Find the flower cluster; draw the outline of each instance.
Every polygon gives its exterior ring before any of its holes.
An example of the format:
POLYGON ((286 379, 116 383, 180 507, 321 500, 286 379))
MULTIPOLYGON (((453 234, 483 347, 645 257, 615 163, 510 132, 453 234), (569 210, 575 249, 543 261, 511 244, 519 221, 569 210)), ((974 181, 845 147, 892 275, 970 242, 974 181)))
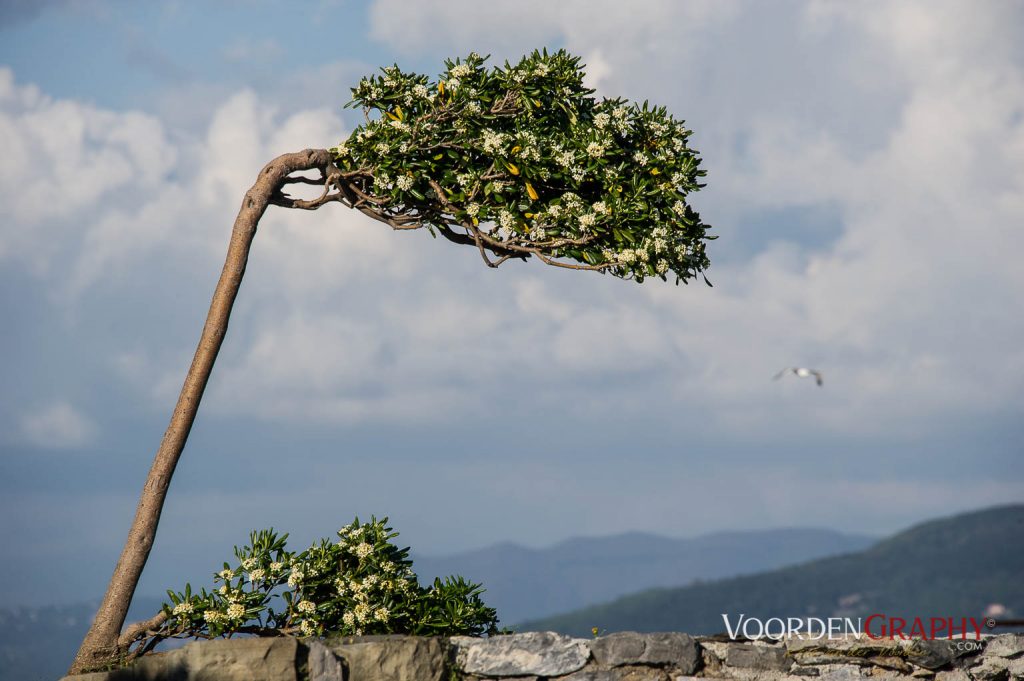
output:
POLYGON ((340 169, 371 175, 374 198, 393 212, 418 216, 426 225, 442 230, 458 229, 493 251, 602 271, 634 280, 674 273, 678 282, 695 277, 710 265, 705 250, 708 227, 687 203, 688 194, 702 187, 699 155, 687 144, 691 132, 663 108, 616 99, 596 100, 584 85, 579 58, 562 51, 551 54, 544 50, 523 58, 518 64, 487 68, 484 57, 474 54, 448 63, 437 80, 391 67, 362 80, 353 91, 353 104, 363 107, 368 120, 333 150, 340 169))
POLYGON ((390 541, 396 536, 384 519, 361 524, 358 519, 338 531, 338 541, 322 540, 297 555, 284 549, 287 535, 277 536, 271 529, 252 533, 249 546, 234 549, 238 564, 232 568, 227 562, 214 576, 215 588, 194 593, 188 584, 183 592, 168 591, 171 601, 163 607, 168 617, 157 638, 182 637, 210 638, 239 632, 261 634, 272 633, 307 636, 335 633, 350 635, 397 633, 458 635, 496 632, 497 615, 480 600, 481 587, 456 577, 421 588, 408 557, 408 549, 399 549, 390 541), (270 607, 275 598, 280 600, 284 609, 270 607))

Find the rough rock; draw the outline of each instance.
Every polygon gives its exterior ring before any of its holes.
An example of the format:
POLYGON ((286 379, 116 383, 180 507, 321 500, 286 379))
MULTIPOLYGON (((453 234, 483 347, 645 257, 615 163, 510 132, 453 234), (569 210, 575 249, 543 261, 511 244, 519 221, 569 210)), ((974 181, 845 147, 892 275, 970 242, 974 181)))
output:
POLYGON ((64 677, 67 681, 298 681, 299 642, 293 637, 268 638, 220 639, 190 643, 178 649, 142 657, 129 667, 108 672, 64 677))
POLYGON ((987 656, 991 656, 1007 658, 1013 658, 1024 656, 1024 634, 1018 633, 1012 633, 1010 634, 1001 634, 986 640, 985 653, 987 656))
POLYGON ((463 672, 483 677, 503 677, 531 675, 549 677, 566 675, 581 669, 590 658, 590 649, 586 641, 550 632, 529 632, 518 634, 496 636, 483 639, 468 637, 454 637, 449 640, 454 649, 456 666, 463 672))
POLYGON ((901 671, 910 671, 898 663, 900 659, 932 671, 945 667, 956 659, 979 654, 980 648, 960 650, 947 640, 900 640, 855 638, 851 637, 827 641, 803 639, 793 637, 786 640, 788 654, 802 664, 844 663, 865 666, 879 665, 901 671))
POLYGON ((643 634, 632 632, 622 632, 598 638, 590 644, 594 658, 599 664, 612 667, 641 664, 646 665, 673 666, 683 674, 692 674, 698 668, 701 654, 695 639, 685 634, 672 632, 643 634))
POLYGON ((731 667, 739 667, 762 671, 788 671, 792 665, 791 660, 787 659, 785 646, 773 645, 736 644, 727 648, 725 664, 731 667))
POLYGON ((855 681, 864 678, 861 668, 859 666, 846 664, 830 664, 822 667, 818 678, 822 681, 855 681))
POLYGON ((912 663, 930 670, 937 670, 960 658, 978 655, 984 646, 979 646, 966 649, 962 649, 955 646, 956 641, 940 640, 914 640, 908 642, 905 648, 906 658, 912 663))
POLYGON ((345 661, 321 641, 311 640, 306 643, 308 651, 307 659, 308 681, 346 681, 345 674, 345 661))
POLYGON ((970 677, 964 670, 953 670, 951 671, 940 671, 936 676, 936 681, 971 681, 970 677))
POLYGON ((347 678, 358 681, 441 681, 445 671, 445 650, 441 639, 430 637, 394 636, 341 637, 325 639, 322 644, 344 661, 348 669, 347 678))

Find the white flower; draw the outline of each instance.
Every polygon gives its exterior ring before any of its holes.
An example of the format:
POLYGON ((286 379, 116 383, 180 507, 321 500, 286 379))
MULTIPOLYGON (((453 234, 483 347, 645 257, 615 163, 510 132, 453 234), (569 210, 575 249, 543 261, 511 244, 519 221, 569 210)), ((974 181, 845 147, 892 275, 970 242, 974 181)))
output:
POLYGON ((386 155, 390 150, 390 145, 384 142, 376 144, 375 149, 378 153, 382 155, 386 155))
POLYGON ((296 610, 302 613, 313 613, 316 609, 316 605, 312 601, 306 600, 302 600, 296 605, 296 610))
POLYGON ((587 146, 586 151, 588 155, 594 158, 598 158, 602 156, 605 151, 605 146, 595 141, 591 141, 587 146))
POLYGON ((608 113, 602 112, 595 115, 594 120, 594 124, 598 129, 602 129, 606 128, 610 121, 610 117, 608 113))
POLYGON ((480 209, 480 205, 474 202, 469 204, 466 209, 467 214, 472 217, 478 215, 480 209))
POLYGON ((276 573, 280 572, 283 568, 283 563, 274 561, 269 565, 271 573, 276 573))
POLYGON ((254 569, 249 574, 249 578, 252 582, 263 580, 265 576, 265 570, 261 569, 254 569))
POLYGON ((412 91, 415 96, 419 98, 424 99, 428 97, 428 89, 423 84, 418 84, 413 87, 412 91))
POLYGON ((634 152, 633 158, 639 165, 643 166, 647 165, 649 159, 647 155, 642 152, 634 152))
POLYGON ((486 129, 482 134, 484 151, 488 153, 494 154, 503 149, 506 141, 506 137, 503 133, 498 133, 492 130, 486 129))
POLYGON ((671 209, 678 215, 683 216, 685 213, 685 206, 681 200, 676 200, 671 209))
POLYGON ((553 219, 559 218, 562 212, 562 208, 559 204, 555 204, 548 207, 547 212, 553 219))
POLYGON ((566 192, 562 198, 566 208, 572 211, 576 211, 583 207, 583 203, 580 197, 573 192, 566 192))
POLYGON ((210 623, 214 623, 224 619, 223 614, 218 611, 214 610, 208 610, 204 612, 204 620, 210 623))
POLYGON ((379 575, 371 574, 365 578, 363 583, 366 588, 372 588, 378 583, 380 579, 379 575))
POLYGON ((571 174, 573 178, 576 182, 581 182, 584 178, 586 174, 584 168, 578 166, 571 169, 571 174))
POLYGON ((594 225, 596 218, 593 213, 587 213, 579 217, 579 223, 582 229, 585 231, 590 227, 594 225))
POLYGON ((354 612, 348 611, 343 614, 342 618, 343 622, 346 626, 351 627, 355 624, 355 617, 354 612))
POLYGON ((538 63, 535 68, 533 72, 535 76, 545 76, 549 71, 549 67, 544 63, 538 63))
POLYGON ((234 574, 233 571, 229 569, 226 569, 219 572, 218 575, 221 579, 228 580, 232 579, 234 574))
POLYGON ((655 238, 653 243, 654 247, 654 251, 657 253, 661 253, 667 249, 667 243, 665 239, 661 238, 655 238))
POLYGON ((456 77, 452 77, 447 81, 447 85, 449 89, 453 91, 457 89, 461 84, 461 80, 456 77))
POLYGON ((481 105, 476 101, 469 101, 466 106, 467 111, 472 114, 479 114, 481 111, 481 105))
POLYGON ((396 184, 399 189, 405 191, 409 190, 413 186, 414 182, 413 177, 406 175, 397 177, 396 184))
POLYGON ((345 143, 342 143, 333 148, 335 152, 339 157, 344 157, 349 155, 349 149, 345 143))
POLYGON ((499 225, 507 231, 512 225, 514 221, 514 216, 511 212, 506 209, 502 209, 499 214, 498 219, 499 225))
POLYGON ((303 635, 307 636, 311 636, 315 634, 316 630, 315 625, 311 622, 307 620, 303 620, 300 624, 300 630, 303 635))
POLYGON ((467 64, 458 64, 451 68, 449 72, 452 77, 456 78, 460 78, 470 74, 472 70, 467 64))
POLYGON ((594 212, 599 214, 608 212, 609 210, 604 201, 599 201, 592 204, 592 208, 594 212))
POLYGON ((574 154, 570 151, 564 151, 556 154, 555 159, 556 162, 563 167, 567 167, 573 164, 574 160, 574 154))
POLYGON ((391 127, 403 132, 408 130, 407 124, 400 120, 392 120, 388 122, 391 127))
POLYGON ((365 621, 371 614, 371 610, 370 606, 365 603, 360 603, 356 605, 354 610, 355 618, 361 623, 365 621))
POLYGON ((626 249, 617 255, 617 261, 622 264, 628 265, 634 263, 636 260, 636 256, 635 252, 631 249, 626 249))
POLYGON ((176 605, 171 613, 175 616, 180 616, 184 614, 191 614, 194 610, 194 606, 189 602, 183 602, 176 605))
POLYGON ((229 593, 229 589, 227 585, 225 585, 220 587, 219 592, 223 595, 225 595, 229 593))
POLYGON ((245 613, 245 609, 243 605, 237 603, 233 603, 228 607, 227 612, 227 617, 231 619, 241 619, 245 613))
POLYGON ((668 262, 665 260, 659 260, 655 267, 656 271, 660 274, 664 274, 668 270, 669 266, 668 262))
POLYGON ((384 622, 388 620, 390 614, 388 609, 385 607, 378 607, 374 612, 374 617, 377 621, 384 622))
POLYGON ((361 542, 355 546, 353 550, 356 555, 360 558, 364 558, 369 555, 374 551, 373 546, 365 542, 361 542))

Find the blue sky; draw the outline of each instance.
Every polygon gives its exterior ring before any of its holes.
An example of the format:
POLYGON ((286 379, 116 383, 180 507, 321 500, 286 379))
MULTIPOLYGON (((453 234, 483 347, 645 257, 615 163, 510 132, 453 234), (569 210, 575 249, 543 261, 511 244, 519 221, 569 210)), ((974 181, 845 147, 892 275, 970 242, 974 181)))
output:
POLYGON ((307 2, 82 2, 5 2, 0 9, 0 346, 0 544, 0 603, 59 602, 97 597, 105 586, 198 337, 238 204, 260 167, 278 153, 337 144, 356 123, 355 112, 341 109, 358 78, 387 63, 437 75, 444 59, 476 50, 502 62, 547 45, 581 54, 598 95, 652 100, 687 121, 709 176, 692 203, 721 237, 710 245, 712 287, 629 282, 515 262, 487 271, 473 252, 417 234, 395 234, 335 205, 313 213, 273 210, 265 216, 223 351, 172 487, 140 594, 202 581, 254 527, 289 530, 299 546, 360 516, 387 515, 414 551, 439 554, 508 540, 538 547, 572 536, 639 530, 683 537, 714 530, 814 525, 879 535, 957 511, 1023 499, 1024 271, 1017 262, 1024 245, 1024 9, 1014 3, 650 2, 307 2), (770 379, 780 368, 800 364, 822 369, 826 384, 770 379))

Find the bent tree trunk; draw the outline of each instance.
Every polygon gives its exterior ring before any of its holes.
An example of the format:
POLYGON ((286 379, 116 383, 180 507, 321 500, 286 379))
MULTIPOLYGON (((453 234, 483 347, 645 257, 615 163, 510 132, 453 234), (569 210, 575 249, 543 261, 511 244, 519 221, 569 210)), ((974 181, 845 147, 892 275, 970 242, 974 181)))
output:
POLYGON ((162 614, 121 631, 134 593, 153 544, 169 484, 196 416, 200 402, 228 327, 229 317, 244 274, 252 241, 256 233, 258 223, 268 206, 279 196, 281 188, 290 174, 301 171, 318 169, 322 172, 326 193, 330 183, 329 170, 333 168, 330 152, 320 149, 309 149, 279 156, 264 167, 253 185, 246 193, 234 224, 226 259, 195 354, 168 426, 147 477, 126 542, 95 618, 78 651, 68 673, 74 674, 115 664, 127 654, 128 648, 138 636, 164 620, 162 614))

